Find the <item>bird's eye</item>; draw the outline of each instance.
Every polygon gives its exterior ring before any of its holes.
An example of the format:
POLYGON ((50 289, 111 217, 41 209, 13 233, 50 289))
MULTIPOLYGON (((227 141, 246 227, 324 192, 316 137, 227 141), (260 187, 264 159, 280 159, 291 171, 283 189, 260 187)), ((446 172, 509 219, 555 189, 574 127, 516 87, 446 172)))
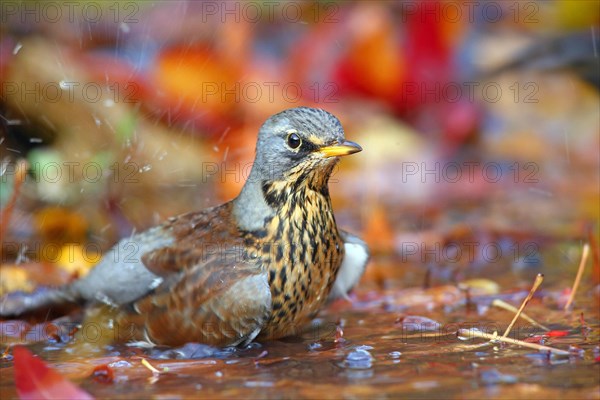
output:
POLYGON ((296 149, 301 145, 302 141, 300 137, 295 133, 290 133, 287 138, 287 142, 288 146, 292 149, 296 149))

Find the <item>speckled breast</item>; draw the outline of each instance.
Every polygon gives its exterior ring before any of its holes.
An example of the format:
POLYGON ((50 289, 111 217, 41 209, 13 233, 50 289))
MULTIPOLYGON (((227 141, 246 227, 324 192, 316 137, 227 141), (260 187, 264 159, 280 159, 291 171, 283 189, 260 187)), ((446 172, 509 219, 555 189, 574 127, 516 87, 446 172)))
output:
POLYGON ((265 241, 261 241, 260 254, 264 265, 268 267, 268 278, 272 296, 272 309, 270 318, 260 336, 271 339, 300 333, 305 324, 316 315, 325 302, 332 287, 344 255, 344 247, 336 225, 328 194, 316 192, 309 189, 300 189, 292 193, 286 193, 288 200, 280 212, 271 219, 267 225, 265 241))

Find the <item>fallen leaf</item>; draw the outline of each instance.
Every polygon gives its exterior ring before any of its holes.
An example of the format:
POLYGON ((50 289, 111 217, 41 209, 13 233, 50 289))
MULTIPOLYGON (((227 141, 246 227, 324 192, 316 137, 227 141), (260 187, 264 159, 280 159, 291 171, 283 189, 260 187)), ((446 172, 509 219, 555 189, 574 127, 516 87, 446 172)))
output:
POLYGON ((10 265, 12 266, 3 266, 1 269, 2 273, 0 275, 0 296, 11 292, 18 291, 31 292, 34 288, 34 286, 28 278, 27 272, 22 267, 10 265))
POLYGON ((70 243, 61 247, 57 262, 58 266, 74 276, 81 277, 85 276, 90 271, 91 267, 97 263, 102 255, 79 244, 74 244, 70 243))
POLYGON ((104 364, 95 367, 92 373, 92 378, 97 382, 107 384, 113 383, 114 379, 114 373, 112 368, 108 364, 104 364))
POLYGON ((16 389, 20 399, 94 399, 91 395, 76 386, 54 370, 48 367, 44 361, 36 357, 25 347, 18 346, 13 349, 14 360, 15 380, 16 389))
POLYGON ((547 336, 552 337, 561 337, 569 335, 569 333, 568 331, 560 330, 555 330, 547 332, 543 335, 547 336))
POLYGON ((70 242, 81 243, 85 237, 88 227, 88 223, 85 218, 81 214, 59 207, 48 207, 41 210, 35 214, 36 225, 43 238, 51 244, 57 243, 63 243, 70 242))
POLYGON ((492 280, 486 279, 470 279, 460 283, 460 286, 463 287, 469 288, 471 296, 488 295, 494 295, 500 293, 500 285, 492 280))
POLYGON ((394 240, 393 231, 388 220, 387 212, 382 207, 374 206, 371 211, 371 213, 368 218, 367 226, 364 232, 364 237, 368 244, 371 251, 377 253, 390 254, 393 250, 393 244, 394 240))

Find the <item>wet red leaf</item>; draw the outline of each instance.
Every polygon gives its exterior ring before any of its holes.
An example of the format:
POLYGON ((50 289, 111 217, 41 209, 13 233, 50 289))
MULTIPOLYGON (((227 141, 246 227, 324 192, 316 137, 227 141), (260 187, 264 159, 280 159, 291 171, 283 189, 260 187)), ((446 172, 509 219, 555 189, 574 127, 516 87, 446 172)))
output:
POLYGON ((113 383, 114 379, 114 373, 112 368, 106 364, 95 367, 92 373, 92 377, 96 382, 101 383, 108 384, 113 383))
POLYGON ((523 339, 523 341, 531 343, 543 344, 544 336, 540 335, 537 335, 523 339))
POLYGON ((554 330, 546 333, 545 336, 554 337, 561 337, 569 335, 569 333, 568 331, 560 330, 554 330))
POLYGON ((82 390, 66 379, 60 374, 47 366, 44 361, 34 356, 29 350, 24 347, 18 346, 13 349, 16 391, 21 399, 94 399, 91 395, 82 390))

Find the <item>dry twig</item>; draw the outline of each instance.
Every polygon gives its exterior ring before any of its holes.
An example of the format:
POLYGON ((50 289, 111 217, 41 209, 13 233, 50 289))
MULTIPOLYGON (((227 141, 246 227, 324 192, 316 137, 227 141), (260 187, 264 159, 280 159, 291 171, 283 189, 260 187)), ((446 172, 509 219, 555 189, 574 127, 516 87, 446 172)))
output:
POLYGON ((493 342, 496 341, 513 344, 524 347, 535 349, 541 351, 547 351, 557 355, 567 355, 571 354, 568 351, 554 348, 547 346, 537 344, 509 338, 502 336, 498 336, 496 331, 494 334, 490 334, 482 332, 476 329, 458 329, 457 335, 461 337, 475 337, 489 340, 493 342))
MULTIPOLYGON (((492 301, 492 305, 514 313, 518 313, 518 309, 510 304, 500 299, 496 299, 492 301)), ((544 330, 549 331, 549 328, 539 323, 532 318, 528 316, 525 312, 521 312, 520 316, 532 324, 544 330)))
POLYGON ((153 366, 144 358, 142 358, 141 361, 142 365, 151 371, 152 373, 157 375, 161 373, 161 371, 157 369, 153 366))
POLYGON ((533 296, 538 287, 540 286, 544 278, 543 274, 538 274, 530 291, 526 298, 524 300, 511 322, 502 336, 504 338, 506 338, 527 304, 533 296))
POLYGON ((575 280, 568 300, 564 308, 565 311, 567 311, 571 305, 581 280, 583 272, 589 253, 590 248, 588 243, 586 243, 583 248, 582 256, 580 262, 575 280))

